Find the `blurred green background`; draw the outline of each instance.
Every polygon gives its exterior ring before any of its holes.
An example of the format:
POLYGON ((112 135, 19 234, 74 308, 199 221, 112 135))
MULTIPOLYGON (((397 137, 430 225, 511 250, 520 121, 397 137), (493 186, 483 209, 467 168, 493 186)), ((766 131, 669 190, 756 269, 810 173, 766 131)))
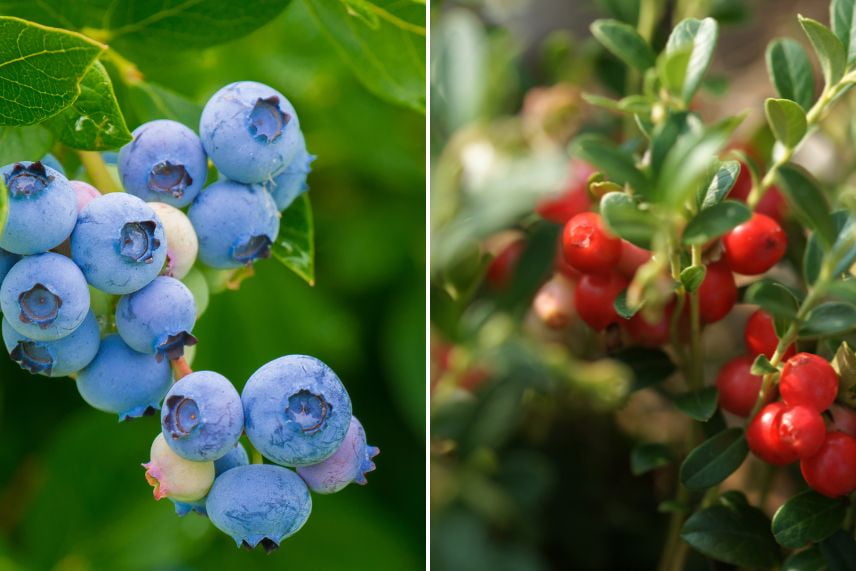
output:
MULTIPOLYGON (((93 410, 81 401, 71 380, 31 377, 6 358, 0 364, 0 569, 243 569, 272 567, 299 569, 416 569, 424 566, 425 484, 424 422, 425 320, 425 116, 386 101, 364 87, 303 1, 295 1, 270 24, 237 41, 189 55, 157 51, 135 61, 147 78, 200 105, 222 85, 239 79, 266 82, 286 94, 297 108, 310 151, 319 156, 309 180, 316 225, 316 285, 312 288, 272 259, 256 265, 256 276, 244 282, 239 291, 217 294, 194 331, 200 341, 193 368, 218 370, 241 388, 253 370, 282 354, 307 353, 326 361, 342 377, 372 444, 382 448, 367 487, 351 486, 334 496, 314 496, 313 513, 305 527, 272 555, 236 549, 234 542, 199 516, 176 517, 169 501, 154 502, 140 466, 159 427, 156 417, 117 424, 116 417, 93 410)), ((140 121, 126 110, 130 129, 140 121)), ((120 104, 127 101, 117 84, 120 104)))

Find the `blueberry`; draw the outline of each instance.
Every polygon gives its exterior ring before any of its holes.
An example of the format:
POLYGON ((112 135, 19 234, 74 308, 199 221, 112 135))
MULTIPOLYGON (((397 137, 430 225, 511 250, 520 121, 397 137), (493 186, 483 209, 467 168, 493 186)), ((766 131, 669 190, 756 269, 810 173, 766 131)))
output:
POLYGON ((98 350, 100 342, 100 330, 94 314, 90 311, 83 322, 72 334, 55 341, 35 341, 15 331, 7 320, 3 319, 2 334, 5 345, 13 361, 17 362, 22 368, 33 374, 38 374, 50 377, 63 377, 77 372, 87 366, 94 358, 98 350))
POLYGON ((214 268, 225 269, 249 265, 255 260, 269 256, 271 245, 279 233, 280 216, 270 195, 263 187, 255 185, 251 186, 229 181, 220 181, 211 185, 200 194, 189 209, 189 217, 199 237, 199 258, 206 264, 214 268))
POLYGON ((379 448, 367 445, 364 429, 356 417, 352 417, 348 431, 344 440, 334 454, 325 460, 317 464, 297 468, 297 472, 304 480, 312 491, 323 494, 330 494, 340 491, 353 481, 364 486, 367 482, 365 474, 375 469, 375 465, 372 460, 379 452, 379 448))
MULTIPOLYGON (((248 454, 242 444, 238 443, 224 456, 214 461, 215 473, 215 478, 226 471, 239 466, 244 466, 249 464, 248 454)), ((182 517, 192 511, 201 515, 207 515, 205 507, 205 499, 192 502, 184 502, 172 500, 175 506, 176 514, 182 517)))
POLYGON ((207 371, 196 371, 184 377, 173 385, 166 396, 161 411, 161 428, 167 443, 177 454, 187 459, 197 461, 217 460, 235 448, 243 431, 244 417, 240 396, 230 381, 218 373, 207 371))
POLYGON ((23 162, 8 165, 0 169, 9 192, 9 206, 7 223, 0 235, 0 248, 16 254, 29 255, 47 251, 59 245, 67 239, 74 228, 77 217, 76 200, 74 192, 67 179, 59 172, 38 162, 23 162))
POLYGON ((183 355, 185 345, 193 345, 198 341, 191 334, 196 318, 195 302, 190 290, 180 281, 172 277, 159 276, 146 286, 136 292, 121 297, 116 310, 116 327, 123 340, 133 349, 142 353, 155 354, 157 362, 165 359, 177 359, 183 355))
POLYGON ((196 462, 184 459, 173 452, 166 443, 162 434, 158 434, 151 447, 150 462, 142 464, 146 471, 146 479, 153 488, 153 495, 157 501, 165 497, 182 502, 195 502, 204 498, 210 489, 215 476, 214 462, 196 462))
POLYGON ((12 327, 21 334, 35 340, 48 341, 60 339, 72 333, 85 319, 90 308, 90 294, 84 277, 79 268, 67 257, 54 253, 45 253, 23 258, 10 269, 0 288, 0 308, 12 327))
POLYGON ((9 271, 21 258, 21 256, 0 249, 0 285, 9 271))
POLYGON ((71 180, 69 182, 75 194, 76 200, 76 206, 78 214, 91 202, 102 195, 95 187, 85 182, 76 180, 71 180))
POLYGON ((186 214, 180 210, 167 204, 158 202, 150 202, 149 206, 155 211, 163 226, 167 242, 167 250, 165 274, 180 279, 184 278, 193 266, 198 253, 198 240, 194 229, 186 214))
POLYGON ((213 524, 219 529, 233 538, 238 546, 252 548, 261 543, 267 552, 276 549, 281 541, 297 532, 305 523, 310 515, 312 503, 308 488, 299 476, 287 468, 267 464, 251 464, 229 470, 216 478, 206 501, 206 509, 213 524))
POLYGON ((307 152, 303 138, 301 133, 299 150, 292 162, 279 174, 263 183, 265 187, 271 194, 279 211, 283 211, 294 202, 294 200, 308 190, 307 177, 311 170, 311 163, 317 158, 307 152))
POLYGON ((121 181, 126 191, 147 201, 157 201, 180 207, 186 206, 193 200, 204 185, 207 175, 207 158, 199 138, 192 130, 178 122, 167 120, 155 120, 141 125, 132 132, 133 140, 121 148, 118 160, 118 165, 121 181))
POLYGON ((162 225, 152 208, 140 199, 127 193, 111 193, 97 198, 88 204, 81 213, 76 227, 71 237, 72 258, 79 265, 90 284, 108 293, 115 294, 125 294, 137 291, 152 281, 159 273, 165 262, 167 246, 162 225))
POLYGON ((269 179, 289 165, 299 150, 300 128, 296 112, 287 98, 273 88, 257 82, 244 81, 230 84, 217 91, 206 104, 202 112, 199 131, 203 146, 220 173, 233 180, 246 183, 258 183, 269 179))
POLYGON ((172 374, 169 361, 158 362, 154 356, 137 352, 128 347, 117 334, 104 337, 95 359, 85 368, 78 373, 77 388, 83 399, 94 408, 119 415, 120 421, 152 414, 160 408, 160 401, 168 391, 172 382, 172 374))
POLYGON ((318 463, 332 455, 341 444, 348 430, 352 414, 351 401, 343 385, 335 373, 320 360, 305 355, 290 355, 279 358, 264 365, 249 378, 242 392, 246 434, 254 446, 264 456, 277 463, 289 466, 304 466, 318 463))

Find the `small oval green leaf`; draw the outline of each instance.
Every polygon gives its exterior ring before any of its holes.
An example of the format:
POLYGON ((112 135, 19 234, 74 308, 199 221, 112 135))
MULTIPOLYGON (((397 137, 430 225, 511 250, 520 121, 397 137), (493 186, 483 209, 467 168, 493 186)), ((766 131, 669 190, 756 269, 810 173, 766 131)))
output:
POLYGON ((765 113, 771 129, 776 139, 786 147, 793 149, 800 143, 807 131, 807 124, 805 112, 799 104, 788 99, 780 99, 768 98, 765 103, 765 113))
POLYGON ((710 438, 691 451, 680 467, 680 480, 689 490, 702 490, 720 483, 736 470, 743 462, 748 454, 748 447, 741 428, 732 428, 723 431, 710 438))
POLYGON ((751 218, 751 213, 749 209, 744 203, 731 200, 725 200, 700 211, 687 225, 684 231, 682 240, 685 245, 698 245, 703 244, 720 236, 751 218))
POLYGON ((840 499, 828 498, 809 489, 792 497, 777 510, 772 519, 772 531, 778 543, 787 548, 795 549, 810 543, 820 542, 830 536, 841 527, 846 513, 846 504, 840 499))
POLYGON ((654 66, 655 58, 653 50, 647 41, 632 26, 616 20, 602 19, 594 22, 591 26, 592 33, 603 46, 629 66, 642 71, 654 66))
POLYGON ((779 96, 797 103, 806 111, 811 108, 814 98, 814 80, 813 71, 809 57, 803 46, 791 38, 779 38, 770 43, 766 51, 766 60, 768 72, 779 96))

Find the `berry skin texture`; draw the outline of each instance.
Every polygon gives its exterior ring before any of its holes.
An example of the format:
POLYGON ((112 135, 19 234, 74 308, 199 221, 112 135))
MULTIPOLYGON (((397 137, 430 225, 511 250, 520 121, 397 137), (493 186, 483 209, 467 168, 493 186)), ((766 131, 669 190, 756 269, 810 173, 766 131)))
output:
POLYGON ((258 185, 249 186, 231 181, 224 180, 213 183, 202 192, 190 207, 188 214, 199 239, 199 258, 208 266, 219 269, 230 269, 252 264, 256 259, 269 257, 271 245, 279 233, 280 215, 270 194, 258 185))
POLYGON ((730 312, 737 300, 737 289, 731 269, 722 260, 708 265, 705 277, 698 290, 700 301, 700 315, 703 322, 707 324, 713 323, 721 320, 730 312))
POLYGON ((622 245, 621 239, 615 237, 605 229, 600 216, 596 213, 590 212, 584 212, 573 217, 564 227, 562 237, 563 251, 566 261, 579 271, 586 274, 603 274, 613 270, 621 257, 622 245))
POLYGON ((192 293, 184 284, 175 278, 159 276, 145 287, 136 292, 121 297, 116 310, 116 327, 119 334, 128 346, 141 353, 154 354, 157 361, 177 359, 183 355, 185 346, 194 344, 198 341, 191 334, 196 318, 195 302, 192 293))
POLYGON ((234 450, 243 431, 244 415, 240 396, 230 381, 220 374, 210 371, 196 371, 184 377, 175 383, 166 395, 161 411, 161 422, 162 432, 168 445, 183 458, 196 461, 214 461, 234 450))
POLYGON ((201 115, 199 130, 203 146, 220 173, 232 180, 245 183, 260 183, 270 179, 287 168, 299 152, 301 140, 299 122, 294 108, 285 96, 268 86, 257 82, 245 81, 228 84, 215 93, 206 104, 201 115))
POLYGON ((295 472, 283 467, 267 464, 253 464, 232 469, 217 477, 206 501, 206 509, 213 525, 233 538, 238 546, 253 548, 260 544, 269 552, 277 549, 281 541, 297 532, 306 522, 311 512, 312 502, 308 488, 304 482, 295 472))
POLYGON ((574 299, 577 312, 582 319, 593 329, 601 332, 613 323, 619 322, 620 318, 613 305, 616 297, 628 284, 627 279, 616 273, 602 275, 584 275, 578 283, 574 293, 574 299))
POLYGON ((77 372, 85 367, 94 359, 100 344, 100 332, 98 323, 93 313, 89 312, 83 322, 72 334, 55 341, 35 341, 17 332, 5 318, 2 323, 2 335, 5 346, 12 359, 28 372, 49 377, 63 377, 77 372))
POLYGON ((793 451, 796 456, 801 459, 809 458, 819 450, 826 437, 826 426, 820 413, 808 407, 799 405, 789 408, 782 413, 779 422, 779 439, 783 446, 793 451))
POLYGON ((45 253, 23 258, 10 269, 0 288, 0 309, 12 327, 22 335, 38 341, 53 341, 70 335, 85 319, 90 308, 90 295, 84 276, 73 262, 61 254, 45 253))
MULTIPOLYGON (((653 348, 661 346, 670 341, 670 326, 675 307, 675 303, 671 302, 663 308, 662 314, 658 321, 654 323, 650 323, 645 319, 644 312, 640 311, 635 314, 628 320, 621 322, 630 337, 636 344, 640 346, 653 348)), ((678 325, 683 325, 680 321, 678 325)))
POLYGON ((118 168, 121 181, 126 191, 148 202, 162 202, 178 207, 183 207, 191 203, 203 187, 207 177, 207 158, 200 139, 192 130, 178 122, 170 120, 156 120, 142 124, 132 132, 133 140, 123 146, 118 156, 118 168))
POLYGON ((101 193, 93 186, 83 181, 71 180, 69 183, 75 194, 76 202, 76 206, 78 214, 93 200, 101 196, 101 193))
POLYGON ((78 218, 78 223, 71 237, 71 248, 72 258, 80 267, 90 284, 105 292, 118 295, 131 293, 140 289, 152 281, 160 272, 166 259, 167 246, 163 226, 154 211, 138 197, 125 193, 110 193, 94 200, 85 207, 78 218))
POLYGON ((617 266, 617 270, 628 278, 632 278, 640 267, 651 259, 652 255, 651 251, 639 247, 626 240, 622 240, 621 249, 621 254, 617 266))
POLYGON ((786 361, 781 373, 779 384, 780 393, 783 401, 791 406, 800 405, 808 406, 819 412, 826 410, 834 401, 838 392, 838 375, 829 363, 819 356, 802 352, 792 357, 786 361))
MULTIPOLYGON (((768 359, 772 358, 779 341, 775 331, 774 322, 771 316, 761 309, 757 309, 748 319, 744 332, 744 340, 747 348, 751 355, 755 355, 764 354, 768 359)), ((783 358, 787 359, 795 354, 795 347, 791 343, 785 351, 783 358)))
POLYGON ((166 265, 164 274, 179 279, 184 278, 190 271, 197 257, 199 248, 197 235, 191 223, 186 214, 174 207, 164 203, 150 201, 149 205, 162 223, 167 242, 166 265))
POLYGON ((340 491, 352 482, 362 485, 367 483, 365 474, 375 469, 375 465, 372 459, 380 453, 379 448, 367 445, 365 433, 361 423, 353 416, 344 441, 332 456, 318 464, 296 468, 297 472, 306 483, 311 491, 322 494, 330 494, 340 491))
POLYGON ((787 239, 786 235, 778 223, 770 217, 755 212, 749 221, 739 225, 726 234, 722 240, 725 261, 734 272, 745 275, 756 275, 764 273, 775 265, 783 256, 787 247, 787 239))
POLYGON ((725 364, 720 370, 716 380, 716 385, 719 395, 719 404, 725 410, 742 417, 748 416, 755 404, 762 384, 762 377, 751 374, 751 367, 754 361, 753 357, 746 355, 734 358, 725 364))
MULTIPOLYGON (((246 451, 242 444, 239 443, 225 455, 214 462, 215 474, 215 478, 226 471, 239 466, 244 466, 249 464, 249 459, 246 451)), ((205 505, 206 498, 203 499, 190 502, 184 502, 172 499, 176 513, 179 517, 183 517, 192 511, 201 515, 207 516, 205 505)))
POLYGON ((0 249, 0 283, 1 285, 6 275, 9 271, 21 258, 21 256, 0 249))
POLYGON ((801 462, 801 472, 808 485, 816 491, 829 497, 838 497, 848 494, 856 489, 856 438, 841 432, 829 432, 823 444, 817 453, 811 457, 801 462))
POLYGON ((118 335, 114 334, 102 339, 100 348, 94 360, 85 368, 78 373, 77 386, 80 395, 90 406, 105 412, 118 414, 120 421, 143 416, 159 410, 161 401, 168 391, 172 383, 172 373, 169 361, 158 362, 154 356, 136 352, 126 345, 118 335))
POLYGON ((792 448, 786 446, 782 443, 779 428, 781 417, 788 408, 783 402, 774 402, 764 406, 748 425, 745 436, 750 450, 759 458, 768 463, 780 466, 788 465, 799 459, 792 448))
POLYGON ((279 174, 275 176, 270 180, 263 183, 275 202, 278 211, 282 211, 289 207, 297 198, 308 190, 307 178, 311 170, 311 164, 317 157, 307 152, 304 139, 301 132, 300 137, 299 149, 296 155, 289 165, 279 174))
POLYGON ((210 489, 215 478, 214 462, 196 462, 187 460, 179 456, 167 445, 163 435, 159 433, 151 445, 150 461, 141 465, 146 469, 146 479, 153 488, 153 494, 156 501, 166 497, 183 502, 193 502, 204 498, 210 489))
POLYGON ((347 432, 352 414, 350 397, 336 374, 320 360, 305 355, 288 355, 265 364, 250 377, 242 392, 246 434, 257 450, 266 458, 286 466, 302 466, 316 464, 331 456, 341 444, 347 432))
POLYGON ((74 229, 77 219, 76 196, 65 176, 59 172, 38 162, 21 162, 5 166, 0 171, 8 190, 8 220, 0 235, 0 247, 9 252, 22 255, 32 255, 55 248, 65 241, 74 229))

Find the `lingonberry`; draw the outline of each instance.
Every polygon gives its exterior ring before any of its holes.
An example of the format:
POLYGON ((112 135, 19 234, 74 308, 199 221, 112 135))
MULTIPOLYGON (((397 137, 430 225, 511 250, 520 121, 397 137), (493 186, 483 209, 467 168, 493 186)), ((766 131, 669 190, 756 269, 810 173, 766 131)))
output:
POLYGON ((781 417, 788 407, 783 402, 773 402, 762 408, 749 424, 746 431, 746 440, 751 451, 759 458, 771 464, 783 466, 794 462, 799 459, 793 449, 783 445, 779 431, 781 417))
MULTIPOLYGON (((780 190, 775 186, 768 187, 768 189, 755 207, 755 211, 768 216, 780 223, 787 217, 787 204, 781 194, 780 190)), ((749 169, 745 163, 741 163, 741 169, 737 179, 732 189, 727 197, 746 202, 752 189, 752 178, 749 169)))
POLYGON ((756 211, 748 221, 734 228, 723 237, 724 258, 733 271, 745 275, 755 275, 764 273, 775 265, 785 253, 787 245, 787 237, 779 224, 773 219, 756 211))
POLYGON ((713 323, 722 319, 730 312, 737 300, 737 289, 730 267, 722 260, 708 265, 705 277, 698 291, 700 302, 700 316, 704 323, 713 323))
POLYGON ((608 232, 604 226, 600 216, 596 213, 590 212, 584 212, 573 217, 565 226, 563 230, 563 252, 566 259, 571 265, 581 272, 588 274, 603 274, 612 271, 620 259, 622 248, 622 241, 608 232))
POLYGON ((536 208, 536 212, 544 219, 558 224, 564 224, 576 215, 586 211, 590 208, 590 199, 588 195, 587 186, 588 179, 596 170, 587 163, 580 161, 573 161, 570 166, 570 172, 568 180, 560 194, 540 201, 536 208))
POLYGON ((823 443, 826 435, 826 427, 820 413, 809 407, 798 405, 789 408, 783 412, 780 418, 778 430, 780 441, 784 447, 788 448, 802 460, 815 454, 823 443))
POLYGON ((562 329, 569 324, 574 314, 574 284, 562 274, 556 274, 540 288, 533 301, 533 309, 538 317, 551 329, 562 329))
POLYGON ((808 485, 817 492, 830 497, 838 497, 848 494, 856 489, 856 438, 842 432, 829 432, 817 453, 809 458, 801 461, 801 472, 808 485))
POLYGON ((635 274, 638 268, 650 260, 652 256, 652 252, 643 248, 637 246, 625 240, 621 240, 621 252, 617 267, 618 271, 627 277, 632 278, 635 274))
POLYGON ((615 298, 628 284, 627 279, 615 272, 603 275, 584 275, 580 280, 575 290, 574 300, 577 312, 582 319, 591 327, 597 331, 603 331, 609 325, 616 322, 620 319, 614 307, 615 298))
POLYGON ((670 338, 670 326, 675 307, 675 303, 671 302, 664 307, 662 313, 656 321, 652 323, 647 320, 643 312, 638 312, 630 319, 623 322, 624 327, 631 339, 638 345, 646 347, 658 347, 668 342, 670 338))
POLYGON ((525 248, 525 240, 519 239, 508 244, 496 255, 487 268, 486 279, 489 285, 495 289, 500 290, 507 286, 510 282, 518 262, 525 248))
POLYGON ((829 363, 822 358, 813 354, 802 352, 788 359, 782 370, 779 385, 781 395, 784 402, 792 406, 797 405, 809 406, 819 412, 826 410, 834 401, 838 391, 838 375, 829 363))
POLYGON ((719 371, 716 381, 716 385, 719 395, 719 404, 724 410, 743 417, 748 416, 755 404, 762 384, 762 377, 751 374, 751 367, 755 358, 748 355, 743 355, 735 358, 726 363, 719 371))
MULTIPOLYGON (((751 355, 756 355, 763 354, 768 358, 772 358, 779 341, 775 331, 774 323, 772 317, 762 309, 758 309, 748 319, 744 332, 744 341, 751 355)), ((787 348, 783 356, 784 359, 788 359, 795 354, 795 348, 792 343, 787 348)))

